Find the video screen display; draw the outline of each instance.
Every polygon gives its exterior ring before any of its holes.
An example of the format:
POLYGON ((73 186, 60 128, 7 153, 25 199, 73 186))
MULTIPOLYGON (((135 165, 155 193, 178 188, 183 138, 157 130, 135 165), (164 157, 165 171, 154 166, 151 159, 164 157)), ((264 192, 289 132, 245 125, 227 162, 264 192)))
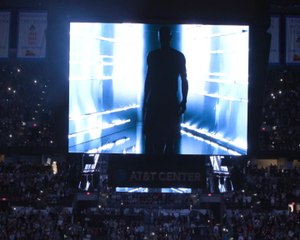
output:
POLYGON ((69 106, 68 149, 70 153, 156 154, 164 153, 200 155, 247 155, 248 107, 249 25, 168 24, 114 23, 86 22, 70 22, 69 68, 69 106))

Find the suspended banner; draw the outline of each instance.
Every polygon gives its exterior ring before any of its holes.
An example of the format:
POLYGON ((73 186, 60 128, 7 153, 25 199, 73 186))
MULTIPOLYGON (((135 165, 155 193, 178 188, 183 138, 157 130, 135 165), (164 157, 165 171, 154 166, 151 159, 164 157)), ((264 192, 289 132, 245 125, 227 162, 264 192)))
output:
POLYGON ((280 44, 279 40, 280 36, 280 20, 279 16, 272 16, 271 18, 271 22, 269 30, 269 32, 271 35, 272 36, 271 41, 270 51, 269 58, 269 63, 274 64, 279 64, 280 62, 280 44))
POLYGON ((47 12, 19 12, 19 30, 18 41, 17 58, 26 58, 30 59, 39 58, 44 58, 46 55, 46 41, 47 19, 47 12))
POLYGON ((0 11, 0 33, 1 31, 0 38, 0 58, 6 58, 8 57, 9 49, 9 42, 10 16, 10 12, 8 11, 0 11))
POLYGON ((286 17, 286 63, 289 64, 299 64, 300 62, 300 18, 298 17, 286 17))

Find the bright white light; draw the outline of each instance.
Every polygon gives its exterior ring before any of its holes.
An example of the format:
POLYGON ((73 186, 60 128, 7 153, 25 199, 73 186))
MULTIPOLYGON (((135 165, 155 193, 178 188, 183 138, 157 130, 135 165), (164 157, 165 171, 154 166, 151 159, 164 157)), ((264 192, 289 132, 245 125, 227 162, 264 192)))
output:
POLYGON ((129 119, 125 119, 127 120, 116 120, 111 122, 113 123, 102 123, 102 129, 107 129, 112 128, 116 126, 118 126, 131 122, 131 120, 129 119))
POLYGON ((210 32, 210 26, 202 25, 183 25, 182 28, 182 51, 186 58, 186 65, 188 78, 190 87, 190 91, 204 91, 204 82, 203 80, 207 78, 207 73, 209 72, 210 52, 210 47, 211 43, 209 38, 207 37, 210 32), (194 60, 197 59, 197 61, 194 60))
POLYGON ((94 135, 98 135, 101 130, 106 129, 112 128, 118 126, 128 123, 132 120, 128 119, 126 120, 120 120, 112 121, 114 122, 110 124, 106 123, 103 123, 101 127, 90 128, 73 134, 69 134, 68 137, 69 139, 77 136, 87 134, 85 133, 90 133, 91 135, 96 134, 94 135))
POLYGON ((190 87, 189 90, 189 100, 196 101, 198 109, 206 109, 206 102, 213 104, 211 112, 214 116, 215 129, 212 131, 221 133, 223 135, 215 135, 208 132, 207 135, 216 139, 221 139, 225 141, 230 137, 230 141, 237 141, 233 138, 239 138, 244 139, 245 144, 236 143, 243 147, 247 146, 248 94, 249 36, 249 26, 227 25, 184 25, 182 28, 182 50, 186 58, 187 73, 190 87), (234 132, 235 136, 230 135, 234 132))
POLYGON ((124 139, 120 139, 115 142, 115 144, 116 146, 121 145, 130 140, 130 138, 122 138, 124 139))
POLYGON ((114 113, 125 111, 132 109, 135 109, 140 107, 140 105, 134 104, 123 107, 117 108, 110 110, 99 112, 87 113, 89 114, 76 115, 70 114, 69 117, 69 121, 77 121, 83 118, 87 118, 91 116, 100 116, 109 114, 114 113))
MULTIPOLYGON (((70 28, 70 57, 69 80, 70 95, 69 106, 69 112, 70 116, 80 116, 91 113, 96 113, 98 108, 97 103, 94 99, 99 90, 99 81, 97 81, 97 77, 101 77, 103 75, 101 71, 103 66, 99 63, 100 43, 98 39, 101 29, 100 24, 86 23, 71 23, 70 28), (74 81, 75 79, 79 81, 74 81)), ((101 118, 100 116, 89 116, 85 122, 79 121, 74 121, 72 127, 74 128, 73 132, 80 132, 87 126, 92 129, 96 129, 99 125, 101 118)), ((97 131, 90 131, 89 134, 90 139, 94 139, 101 136, 101 132, 98 128, 97 131)), ((80 143, 85 139, 85 135, 78 135, 76 139, 76 143, 80 143)))
POLYGON ((57 162, 55 161, 53 161, 51 165, 52 172, 54 175, 58 173, 58 169, 57 162))
POLYGON ((114 143, 107 143, 109 144, 104 144, 104 145, 98 148, 98 152, 100 152, 111 149, 114 147, 114 143))
POLYGON ((236 138, 238 139, 233 140, 229 140, 223 137, 221 133, 216 133, 218 134, 208 132, 208 130, 206 129, 202 129, 198 128, 194 125, 190 125, 187 123, 182 123, 181 126, 185 128, 200 134, 200 135, 205 136, 212 139, 213 140, 208 140, 191 133, 181 129, 181 133, 188 136, 193 138, 199 141, 203 141, 210 145, 215 147, 219 147, 234 155, 239 155, 241 154, 237 152, 223 146, 217 143, 217 139, 223 142, 237 147, 244 150, 245 152, 247 149, 247 143, 245 143, 244 139, 236 138))
POLYGON ((121 24, 115 24, 115 38, 116 42, 114 48, 114 58, 115 62, 113 74, 114 83, 114 94, 117 99, 128 99, 132 98, 132 102, 138 102, 136 101, 142 97, 138 95, 136 95, 141 93, 142 84, 144 80, 144 67, 143 69, 144 61, 144 42, 142 37, 144 28, 142 24, 136 24, 125 23, 121 24))

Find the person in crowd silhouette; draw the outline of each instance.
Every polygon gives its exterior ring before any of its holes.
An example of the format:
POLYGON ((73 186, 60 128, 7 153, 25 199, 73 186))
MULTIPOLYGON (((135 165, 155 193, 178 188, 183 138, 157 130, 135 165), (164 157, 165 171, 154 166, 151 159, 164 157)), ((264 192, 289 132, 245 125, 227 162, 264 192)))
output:
POLYGON ((143 127, 143 131, 145 143, 144 148, 146 154, 178 154, 180 151, 180 125, 181 115, 185 112, 188 92, 188 85, 186 69, 186 62, 184 54, 170 46, 172 36, 170 28, 166 26, 159 28, 160 48, 150 52, 147 57, 148 68, 144 88, 143 115, 144 122, 143 127))

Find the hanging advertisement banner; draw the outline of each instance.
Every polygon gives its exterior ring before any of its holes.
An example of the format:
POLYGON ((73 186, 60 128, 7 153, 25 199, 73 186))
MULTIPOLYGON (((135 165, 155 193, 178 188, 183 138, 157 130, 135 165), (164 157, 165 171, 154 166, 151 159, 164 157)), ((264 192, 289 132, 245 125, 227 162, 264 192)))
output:
POLYGON ((279 64, 280 62, 280 46, 279 42, 280 32, 280 18, 277 16, 272 16, 271 18, 271 22, 269 30, 269 32, 271 35, 271 42, 269 58, 269 63, 274 64, 279 64))
POLYGON ((35 58, 46 58, 46 42, 47 20, 47 12, 19 12, 19 23, 17 57, 20 58, 26 58, 30 59, 35 58))
POLYGON ((0 38, 0 58, 8 58, 9 50, 9 44, 10 26, 10 15, 11 15, 9 11, 0 11, 0 33, 1 31, 0 38))
POLYGON ((300 62, 300 18, 298 17, 286 17, 286 63, 289 64, 299 64, 300 62))

